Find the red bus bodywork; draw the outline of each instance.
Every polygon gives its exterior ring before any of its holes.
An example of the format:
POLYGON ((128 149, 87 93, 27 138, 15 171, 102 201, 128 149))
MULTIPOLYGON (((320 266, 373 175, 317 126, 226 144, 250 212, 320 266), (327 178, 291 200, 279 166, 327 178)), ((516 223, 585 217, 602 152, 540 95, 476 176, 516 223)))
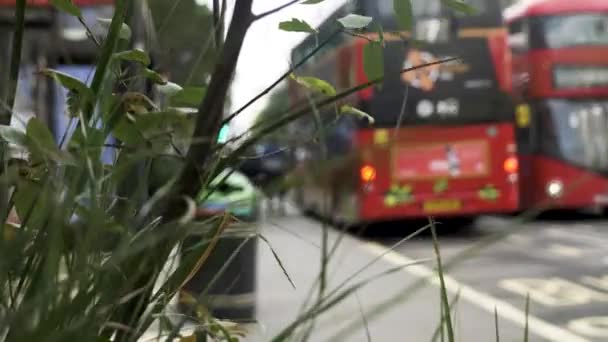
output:
MULTIPOLYGON (((518 138, 530 139, 531 131, 545 132, 551 128, 544 126, 546 121, 539 116, 540 108, 549 101, 570 101, 574 103, 601 102, 608 98, 608 83, 592 86, 561 88, 556 85, 554 72, 556 67, 574 67, 581 68, 590 67, 608 70, 608 45, 579 45, 554 48, 543 45, 536 46, 529 36, 525 40, 527 47, 516 45, 512 51, 513 77, 522 81, 514 82, 513 94, 523 115, 527 112, 532 118, 524 119, 518 130, 518 138)), ((543 151, 535 146, 520 154, 522 176, 520 182, 523 190, 521 199, 522 209, 537 208, 578 209, 608 206, 608 178, 605 171, 594 170, 543 151), (559 192, 551 191, 550 186, 554 186, 559 192)), ((512 28, 522 23, 528 23, 539 18, 559 17, 583 14, 608 13, 608 0, 538 0, 536 1, 523 1, 505 10, 504 15, 506 23, 512 28)), ((553 112, 555 122, 566 122, 569 118, 570 113, 553 112)), ((608 131, 602 133, 608 135, 608 131)))
MULTIPOLYGON (((352 148, 349 156, 323 170, 318 157, 301 164, 297 172, 299 179, 305 183, 295 195, 303 208, 345 223, 357 223, 428 217, 473 217, 484 214, 515 212, 519 207, 518 161, 512 120, 491 121, 450 124, 403 125, 399 128, 384 126, 358 127, 350 138, 352 148), (458 174, 451 173, 446 146, 450 146, 452 153, 459 158, 458 174)), ((363 65, 363 48, 368 42, 362 39, 357 39, 320 58, 311 74, 329 80, 340 90, 367 82, 363 65)), ((461 29, 458 40, 469 38, 481 40, 487 49, 483 64, 490 67, 498 91, 506 95, 511 87, 510 56, 506 48, 507 32, 502 27, 485 29, 461 29)), ((381 90, 371 87, 358 92, 347 101, 364 108, 378 96, 381 90)), ((300 86, 291 81, 289 90, 292 105, 304 101, 300 86)), ((385 34, 386 44, 399 44, 400 38, 385 34)), ((458 97, 460 89, 453 89, 450 96, 458 97)), ((396 120, 400 113, 397 107, 393 114, 396 120)))

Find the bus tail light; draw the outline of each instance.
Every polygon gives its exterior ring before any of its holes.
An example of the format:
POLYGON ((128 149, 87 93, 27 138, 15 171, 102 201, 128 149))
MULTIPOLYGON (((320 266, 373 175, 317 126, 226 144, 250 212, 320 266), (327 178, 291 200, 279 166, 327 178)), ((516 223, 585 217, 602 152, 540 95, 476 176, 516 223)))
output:
POLYGON ((363 183, 368 183, 373 182, 376 178, 376 168, 370 165, 365 165, 360 168, 360 178, 363 183))
POLYGON ((509 157, 504 161, 503 166, 505 172, 512 174, 517 172, 519 168, 518 158, 514 157, 509 157))

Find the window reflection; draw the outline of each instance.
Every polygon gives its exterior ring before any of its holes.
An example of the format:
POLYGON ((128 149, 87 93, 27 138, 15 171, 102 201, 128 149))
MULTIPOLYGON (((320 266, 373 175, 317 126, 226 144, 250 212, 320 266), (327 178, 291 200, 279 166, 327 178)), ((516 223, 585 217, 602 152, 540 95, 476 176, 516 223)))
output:
POLYGON ((589 45, 604 45, 608 44, 608 13, 597 13, 595 14, 584 14, 564 16, 555 16, 543 18, 543 22, 542 29, 544 33, 545 41, 546 46, 550 48, 560 48, 572 46, 589 45))
POLYGON ((577 165, 599 171, 608 171, 608 102, 578 102, 563 100, 550 100, 548 104, 548 111, 541 113, 541 124, 539 128, 541 140, 540 145, 542 151, 555 157, 567 160, 577 165))

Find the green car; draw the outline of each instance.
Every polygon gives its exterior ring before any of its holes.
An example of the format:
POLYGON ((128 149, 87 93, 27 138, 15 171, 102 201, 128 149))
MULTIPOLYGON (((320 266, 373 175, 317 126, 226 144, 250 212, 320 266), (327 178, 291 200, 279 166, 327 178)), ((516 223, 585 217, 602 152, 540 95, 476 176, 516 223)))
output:
POLYGON ((216 211, 228 211, 240 220, 247 221, 256 221, 258 214, 257 205, 260 195, 258 190, 248 178, 243 174, 237 171, 231 170, 225 170, 211 182, 211 186, 200 194, 197 201, 200 208, 216 211))

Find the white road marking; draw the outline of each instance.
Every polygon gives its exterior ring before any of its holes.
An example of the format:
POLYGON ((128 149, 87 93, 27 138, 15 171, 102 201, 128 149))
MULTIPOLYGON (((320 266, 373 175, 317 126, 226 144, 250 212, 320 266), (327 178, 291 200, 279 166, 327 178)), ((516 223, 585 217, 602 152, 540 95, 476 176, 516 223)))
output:
POLYGON ((530 299, 546 306, 568 306, 583 305, 596 302, 608 302, 608 295, 602 292, 599 292, 571 281, 557 277, 550 278, 516 278, 504 279, 499 282, 499 287, 518 294, 524 297, 529 294, 530 299))
POLYGON ((583 250, 575 247, 562 244, 551 244, 548 249, 548 252, 561 256, 575 258, 582 256, 583 252, 583 250))
MULTIPOLYGON (((464 284, 460 283, 448 275, 444 275, 446 289, 453 294, 460 293, 460 298, 464 299, 468 301, 489 313, 493 314, 495 309, 501 317, 521 326, 525 326, 526 318, 526 313, 507 302, 493 297, 464 284)), ((529 331, 533 334, 551 341, 568 342, 591 342, 586 339, 558 326, 549 323, 539 318, 532 315, 528 315, 528 325, 529 331)), ((378 256, 382 256, 383 260, 396 265, 402 265, 414 262, 414 260, 400 254, 374 242, 368 242, 363 245, 366 250, 378 256)), ((439 281, 434 275, 433 269, 423 265, 418 264, 410 266, 404 268, 403 271, 419 278, 426 278, 434 285, 439 286, 439 281)))
POLYGON ((568 326, 573 330, 586 335, 600 338, 604 338, 608 337, 608 316, 596 316, 594 317, 587 317, 571 321, 568 326))

